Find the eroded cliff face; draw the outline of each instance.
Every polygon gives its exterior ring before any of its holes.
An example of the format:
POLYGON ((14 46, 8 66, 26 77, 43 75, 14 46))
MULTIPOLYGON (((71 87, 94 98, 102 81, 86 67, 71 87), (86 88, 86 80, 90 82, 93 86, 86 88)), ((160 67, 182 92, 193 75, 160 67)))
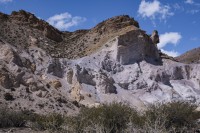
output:
POLYGON ((174 100, 187 100, 198 103, 200 102, 199 96, 200 90, 200 64, 185 64, 177 62, 173 59, 166 56, 163 58, 156 45, 159 41, 158 32, 155 30, 151 36, 146 35, 146 33, 139 28, 139 24, 134 20, 127 16, 122 16, 114 17, 103 22, 90 30, 83 30, 72 32, 60 32, 46 23, 34 17, 32 14, 21 11, 15 12, 11 15, 0 14, 0 30, 5 32, 0 32, 0 104, 5 104, 11 108, 25 110, 30 110, 39 113, 57 112, 70 114, 75 113, 80 105, 91 106, 98 106, 98 104, 116 101, 121 102, 128 102, 132 106, 140 108, 144 108, 148 103, 163 102, 168 102, 174 100), (51 37, 46 36, 45 31, 45 27, 47 27, 60 36, 62 40, 52 34, 49 34, 51 37), (21 34, 16 27, 19 28, 22 20, 26 22, 21 28, 26 35, 21 34), (10 33, 18 31, 20 36, 17 38, 10 33), (7 19, 13 20, 12 21, 9 26, 7 19), (13 25, 16 25, 15 29, 11 30, 13 25), (56 56, 55 52, 59 52, 59 56, 56 56), (22 46, 20 40, 24 41, 22 46), (75 53, 78 48, 79 52, 75 53), (56 37, 57 41, 52 37, 56 37))
MULTIPOLYGON (((126 42, 130 41, 129 48, 124 53, 118 52, 118 48, 121 44, 118 40, 119 38, 122 39, 122 37, 117 37, 107 43, 102 50, 94 54, 85 57, 80 59, 69 61, 68 66, 73 73, 73 79, 81 79, 79 80, 72 80, 76 83, 71 83, 72 86, 78 82, 80 87, 79 97, 81 94, 83 98, 79 102, 85 105, 95 105, 96 103, 113 102, 111 101, 127 102, 134 106, 141 108, 145 107, 148 103, 163 102, 167 102, 175 100, 187 100, 199 103, 200 75, 199 71, 200 65, 195 64, 191 64, 191 65, 179 63, 169 59, 161 59, 158 55, 158 50, 156 50, 156 46, 148 41, 141 43, 134 43, 134 41, 128 40, 124 34, 126 42), (145 52, 149 47, 149 51, 148 56, 137 56, 140 55, 145 54, 145 52), (121 60, 115 57, 124 57, 125 53, 128 59, 124 58, 120 58, 121 60), (131 57, 128 56, 130 51, 131 49, 132 51, 131 57), (145 48, 146 44, 150 45, 145 48), (130 45, 134 45, 132 49, 130 45), (80 76, 79 70, 82 72, 80 76), (136 46, 137 50, 134 50, 136 46), (136 60, 131 60, 134 58, 136 60), (76 67, 78 64, 78 68, 76 67)), ((141 36, 138 31, 138 36, 141 36)), ((136 36, 135 32, 133 35, 136 36)))
POLYGON ((114 55, 116 56, 115 60, 119 62, 121 65, 130 64, 141 61, 147 59, 145 60, 151 59, 155 60, 159 60, 159 55, 157 47, 156 49, 156 44, 153 44, 153 42, 143 31, 139 30, 136 30, 125 33, 117 38, 118 42, 117 43, 117 49, 113 50, 118 54, 114 55))

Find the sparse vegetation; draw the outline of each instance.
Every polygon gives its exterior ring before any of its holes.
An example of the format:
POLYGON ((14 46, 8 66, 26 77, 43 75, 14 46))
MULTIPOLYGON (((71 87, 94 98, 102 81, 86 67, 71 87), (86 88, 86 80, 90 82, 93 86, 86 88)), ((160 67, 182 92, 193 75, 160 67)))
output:
POLYGON ((4 107, 0 108, 0 128, 9 127, 23 127, 28 122, 33 123, 30 125, 33 129, 40 130, 48 130, 54 132, 61 132, 84 133, 123 133, 121 132, 130 133, 135 133, 133 132, 142 133, 162 133, 194 132, 199 129, 198 120, 200 117, 200 112, 196 110, 197 106, 195 104, 191 104, 187 102, 171 102, 171 103, 151 105, 144 111, 142 112, 137 111, 126 104, 120 103, 105 104, 98 107, 86 108, 88 107, 82 107, 79 113, 75 116, 63 116, 59 114, 41 115, 34 114, 29 112, 18 112, 10 110, 4 107))
POLYGON ((20 111, 14 111, 7 108, 3 106, 1 107, 0 108, 0 128, 13 127, 23 127, 25 124, 27 116, 22 112, 20 111))

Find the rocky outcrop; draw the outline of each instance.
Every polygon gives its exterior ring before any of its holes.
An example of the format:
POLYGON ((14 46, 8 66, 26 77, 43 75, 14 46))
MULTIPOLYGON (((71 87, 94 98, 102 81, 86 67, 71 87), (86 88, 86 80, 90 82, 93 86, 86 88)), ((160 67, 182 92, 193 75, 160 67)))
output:
POLYGON ((74 97, 74 100, 79 102, 85 98, 80 94, 81 88, 81 86, 79 82, 75 82, 73 86, 72 87, 71 91, 70 92, 73 99, 74 97))
POLYGON ((152 44, 147 35, 142 32, 144 31, 136 30, 127 33, 121 36, 119 36, 118 41, 116 60, 122 64, 130 64, 135 62, 139 62, 139 61, 151 58, 157 60, 159 59, 159 56, 157 48, 152 44))
POLYGON ((104 59, 101 63, 101 65, 102 69, 107 71, 108 72, 112 72, 114 74, 120 72, 124 70, 123 66, 118 62, 114 60, 111 59, 108 54, 104 57, 104 59))
POLYGON ((0 73, 0 85, 7 89, 11 89, 9 88, 13 87, 14 81, 15 80, 13 76, 12 78, 12 74, 11 76, 8 72, 1 70, 0 73))
POLYGON ((57 59, 53 59, 49 65, 47 71, 47 73, 51 73, 51 74, 60 78, 64 77, 63 76, 63 72, 64 74, 62 66, 59 60, 57 59))
POLYGON ((113 78, 111 77, 109 77, 104 73, 99 72, 101 73, 96 77, 96 81, 97 83, 96 87, 99 92, 104 93, 102 94, 114 93, 116 94, 117 92, 116 87, 114 85, 115 82, 113 78))
POLYGON ((2 52, 0 54, 0 59, 1 59, 7 62, 7 63, 11 63, 11 62, 21 67, 23 66, 22 62, 20 58, 14 50, 7 45, 3 45, 0 49, 2 52))
POLYGON ((89 71, 84 68, 82 68, 78 65, 76 66, 77 68, 77 73, 76 71, 77 81, 80 83, 90 84, 89 85, 95 86, 96 84, 94 80, 94 78, 95 76, 91 74, 91 71, 89 71))
POLYGON ((156 30, 154 30, 150 38, 151 38, 151 39, 154 45, 155 43, 155 45, 158 44, 160 42, 159 39, 158 31, 156 30))
POLYGON ((39 19, 33 14, 27 12, 23 10, 18 11, 20 12, 13 11, 11 15, 10 16, 11 21, 14 23, 21 25, 27 25, 33 27, 31 28, 35 28, 41 31, 43 31, 44 36, 46 36, 48 38, 57 42, 61 42, 62 40, 61 32, 54 28, 44 21, 43 21, 39 19))
POLYGON ((133 19, 135 18, 131 18, 127 15, 123 15, 119 16, 113 17, 104 21, 100 23, 95 27, 92 29, 95 30, 101 34, 104 33, 108 32, 112 32, 114 30, 120 29, 130 26, 134 26, 138 28, 140 28, 139 25, 139 23, 138 22, 133 19))

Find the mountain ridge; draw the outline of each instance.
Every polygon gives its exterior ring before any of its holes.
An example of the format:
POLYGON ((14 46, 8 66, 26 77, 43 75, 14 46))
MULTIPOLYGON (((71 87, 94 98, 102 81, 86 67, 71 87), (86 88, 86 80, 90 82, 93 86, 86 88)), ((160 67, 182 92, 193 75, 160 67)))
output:
POLYGON ((175 58, 179 61, 179 62, 191 64, 192 63, 200 63, 200 47, 196 48, 195 48, 186 52, 183 54, 175 58))
MULTIPOLYGON (((7 22, 7 19, 9 24, 4 25, 0 24, 2 25, 2 29, 7 26, 8 28, 3 30, 3 32, 1 29, 1 35, 13 34, 12 36, 17 36, 11 39, 7 39, 8 42, 14 41, 16 37, 19 41, 20 36, 24 36, 17 33, 19 32, 17 31, 22 30, 22 32, 24 32, 28 33, 27 37, 22 39, 22 40, 26 40, 28 41, 23 41, 23 44, 30 45, 28 42, 30 39, 28 40, 25 38, 43 38, 51 44, 52 48, 50 47, 48 48, 40 44, 38 44, 41 48, 45 49, 51 56, 56 57, 63 57, 71 59, 72 58, 79 58, 92 53, 98 48, 101 47, 99 42, 104 42, 109 39, 105 38, 113 37, 118 35, 124 32, 135 29, 136 28, 134 27, 139 28, 139 24, 132 18, 131 18, 127 15, 119 16, 108 19, 102 22, 93 28, 89 30, 79 30, 72 32, 62 32, 53 27, 46 22, 37 18, 34 14, 29 13, 23 10, 18 11, 20 12, 12 12, 11 15, 2 14, 0 15, 3 20, 7 22), (36 35, 36 36, 29 32, 33 30, 39 30, 38 35, 36 35), (21 29, 20 28, 20 25, 26 26, 27 29, 21 29), (91 49, 90 43, 91 44, 96 46, 95 47, 91 49), (54 45, 55 41, 59 45, 54 45), (9 33, 9 29, 12 29, 12 33, 11 31, 9 33), (109 32, 115 33, 114 35, 109 32), (127 26, 131 26, 128 29, 127 26), (103 32, 106 35, 102 35, 103 32), (79 48, 79 51, 75 50, 79 48), (123 28, 124 26, 124 31, 122 30, 123 28), (78 39, 73 39, 75 38, 80 38, 78 39), (66 53, 65 51, 68 51, 70 51, 66 53), (18 34, 18 36, 16 35, 15 34, 18 34), (78 40, 78 42, 75 41, 78 40), (67 38, 65 39, 62 38, 67 38), (64 52, 63 49, 65 50, 64 52)), ((17 44, 21 44, 20 42, 17 44)), ((35 32, 37 31, 32 31, 35 32)))

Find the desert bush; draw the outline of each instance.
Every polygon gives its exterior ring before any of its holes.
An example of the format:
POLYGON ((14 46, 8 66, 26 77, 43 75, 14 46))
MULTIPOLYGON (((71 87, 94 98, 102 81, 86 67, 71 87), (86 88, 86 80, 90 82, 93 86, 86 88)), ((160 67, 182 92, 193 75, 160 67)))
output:
POLYGON ((11 127, 23 127, 25 125, 26 117, 23 112, 19 111, 14 111, 10 109, 9 109, 6 107, 0 107, 0 128, 11 127))
POLYGON ((64 116, 57 114, 40 115, 27 111, 14 111, 4 107, 0 107, 0 128, 9 127, 20 127, 24 126, 26 122, 32 122, 32 129, 43 130, 47 130, 55 132, 82 133, 145 133, 165 133, 188 132, 195 132, 199 127, 198 122, 197 122, 200 117, 200 112, 196 111, 197 105, 186 102, 178 102, 159 104, 150 105, 144 112, 140 112, 132 108, 127 104, 121 103, 114 103, 101 105, 98 107, 92 107, 90 108, 86 107, 82 107, 80 111, 77 115, 73 116, 64 116))
POLYGON ((82 108, 80 112, 77 116, 71 117, 68 118, 66 122, 67 125, 69 125, 71 130, 74 130, 74 132, 83 133, 81 132, 86 132, 90 131, 91 132, 95 132, 114 133, 120 133, 125 131, 129 124, 130 123, 137 124, 135 125, 139 125, 141 124, 140 119, 140 117, 137 111, 126 104, 120 103, 114 103, 110 104, 107 104, 101 105, 98 107, 86 108, 82 108))
POLYGON ((61 130, 61 127, 64 122, 64 117, 62 115, 58 114, 51 114, 47 115, 34 115, 36 116, 34 120, 31 121, 35 123, 31 126, 33 126, 32 128, 39 130, 47 130, 56 131, 61 130))
POLYGON ((178 101, 176 102, 174 102, 163 104, 150 105, 144 113, 145 121, 145 125, 143 126, 150 127, 156 129, 162 130, 165 129, 169 131, 169 130, 173 130, 177 131, 185 129, 186 130, 190 130, 196 127, 197 127, 197 121, 200 117, 200 112, 196 111, 197 105, 186 102, 178 101))
POLYGON ((24 126, 28 123, 27 122, 31 123, 30 127, 37 130, 46 130, 57 131, 61 129, 61 126, 64 122, 64 117, 59 114, 41 115, 36 114, 29 111, 15 111, 10 109, 6 107, 1 107, 0 110, 0 128, 15 127, 26 127, 24 126))

